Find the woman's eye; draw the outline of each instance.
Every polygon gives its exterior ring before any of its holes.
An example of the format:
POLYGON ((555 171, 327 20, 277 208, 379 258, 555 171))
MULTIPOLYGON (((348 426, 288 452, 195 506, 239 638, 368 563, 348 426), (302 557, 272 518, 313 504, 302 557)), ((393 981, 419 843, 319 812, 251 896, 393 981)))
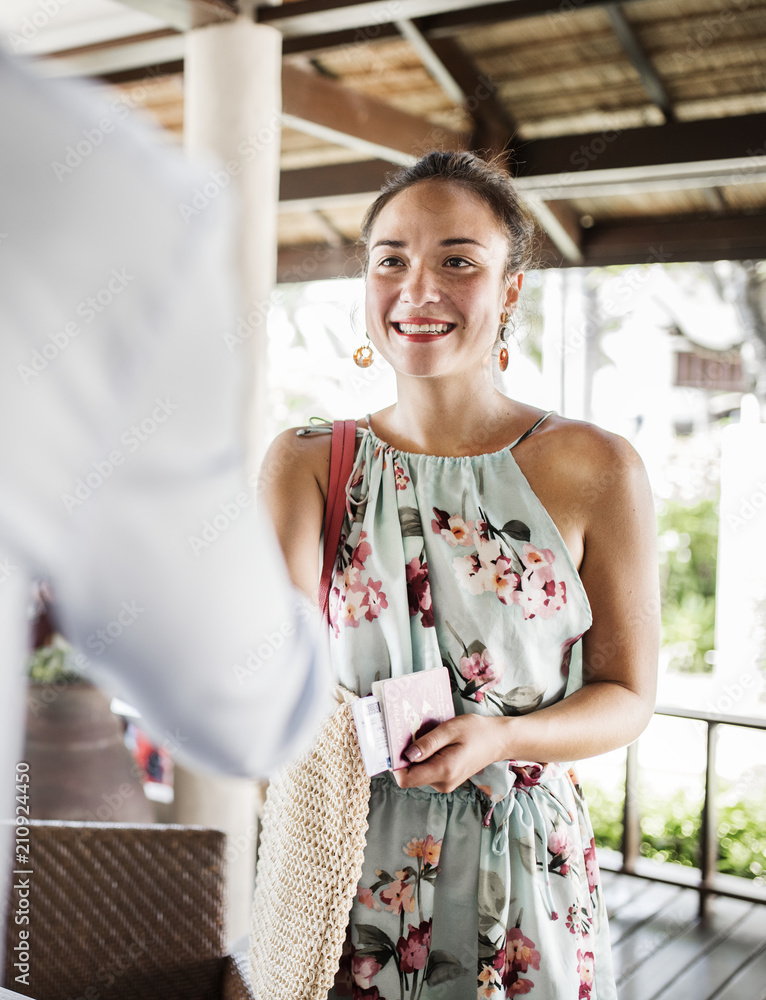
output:
POLYGON ((471 262, 463 258, 459 257, 450 257, 444 262, 449 266, 458 268, 463 267, 470 266, 471 262))
POLYGON ((401 264, 402 262, 399 258, 393 257, 386 257, 380 261, 378 266, 389 267, 401 264))

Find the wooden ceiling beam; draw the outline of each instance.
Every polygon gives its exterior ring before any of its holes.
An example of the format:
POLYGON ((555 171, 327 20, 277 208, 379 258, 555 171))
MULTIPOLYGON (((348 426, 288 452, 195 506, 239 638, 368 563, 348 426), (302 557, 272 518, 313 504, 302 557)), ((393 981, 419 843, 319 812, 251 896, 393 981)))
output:
POLYGON ((676 117, 672 102, 649 58, 629 21, 627 20, 621 3, 608 4, 605 9, 615 33, 623 49, 638 73, 642 83, 651 100, 662 112, 666 122, 676 121, 676 117))
POLYGON ((283 120, 285 125, 299 129, 351 148, 366 150, 379 158, 402 165, 409 164, 425 151, 432 148, 469 149, 470 138, 457 131, 400 110, 323 76, 291 65, 283 65, 282 78, 283 120))
POLYGON ((214 23, 233 19, 238 15, 237 4, 232 0, 119 0, 123 5, 153 16, 179 31, 184 31, 214 23))
POLYGON ((342 277, 346 278, 357 277, 361 274, 361 260, 356 244, 333 246, 325 244, 307 244, 299 246, 279 248, 277 259, 277 283, 288 283, 330 279, 342 277))
POLYGON ((766 257, 766 214, 731 214, 682 219, 670 218, 633 220, 599 223, 585 232, 583 242, 584 266, 603 266, 611 264, 699 261, 709 261, 722 259, 743 260, 762 259, 766 257))
POLYGON ((465 12, 474 8, 501 7, 509 6, 508 0, 408 0, 404 3, 393 3, 389 0, 293 0, 288 4, 273 6, 258 6, 255 10, 256 21, 270 24, 280 30, 286 38, 352 29, 363 29, 397 21, 406 12, 406 16, 411 19, 456 12, 465 12))
POLYGON ((488 150, 497 155, 505 153, 518 126, 498 98, 494 81, 480 72, 473 60, 456 38, 445 37, 426 40, 457 82, 465 95, 465 108, 474 119, 475 129, 471 141, 471 149, 488 150))
POLYGON ((662 169, 677 164, 722 164, 738 160, 749 162, 753 160, 753 149, 766 133, 766 113, 671 123, 660 126, 647 126, 621 130, 609 129, 587 134, 536 139, 519 145, 514 152, 519 177, 548 176, 555 178, 557 174, 562 188, 575 178, 584 179, 591 173, 655 167, 662 169))
POLYGON ((288 4, 273 6, 260 5, 255 9, 255 17, 259 22, 272 24, 283 32, 285 53, 315 51, 396 36, 395 21, 404 14, 416 23, 420 31, 430 38, 453 35, 461 31, 487 24, 533 17, 566 17, 570 11, 611 5, 615 0, 531 0, 408 0, 404 3, 392 3, 388 0, 293 0, 288 4))
POLYGON ((280 203, 295 202, 305 203, 308 211, 318 210, 342 199, 348 200, 350 196, 374 196, 392 171, 392 163, 382 160, 372 160, 360 162, 288 170, 281 173, 279 197, 280 203))

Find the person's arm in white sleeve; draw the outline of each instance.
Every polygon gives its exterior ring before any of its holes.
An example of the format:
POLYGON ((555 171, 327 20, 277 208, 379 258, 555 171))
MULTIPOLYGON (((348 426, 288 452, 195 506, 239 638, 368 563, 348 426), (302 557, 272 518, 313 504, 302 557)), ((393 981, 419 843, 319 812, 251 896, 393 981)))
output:
POLYGON ((223 335, 234 328, 238 306, 232 258, 233 218, 223 196, 187 225, 177 209, 201 178, 175 154, 157 149, 143 127, 121 121, 100 147, 68 173, 54 168, 78 137, 107 108, 81 88, 37 81, 0 58, 0 90, 11 96, 0 107, 7 156, 0 155, 0 174, 13 199, 0 197, 5 230, 0 317, 6 340, 5 406, 18 432, 4 450, 7 479, 0 511, 17 548, 35 569, 50 576, 64 632, 77 643, 95 674, 141 711, 152 735, 191 763, 240 775, 263 775, 304 746, 314 725, 329 707, 329 675, 315 615, 290 586, 269 520, 255 510, 253 484, 247 481, 243 440, 247 358, 230 352, 223 335))

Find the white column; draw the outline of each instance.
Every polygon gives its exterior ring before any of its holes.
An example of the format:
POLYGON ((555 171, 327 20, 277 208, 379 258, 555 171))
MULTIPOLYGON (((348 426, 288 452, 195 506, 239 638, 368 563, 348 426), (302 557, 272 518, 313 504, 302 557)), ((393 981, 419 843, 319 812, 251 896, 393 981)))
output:
POLYGON ((281 116, 281 33, 268 26, 256 24, 244 16, 232 21, 197 29, 188 33, 185 66, 185 87, 184 134, 186 151, 195 159, 206 158, 213 173, 211 182, 221 181, 236 190, 238 197, 239 246, 237 263, 242 289, 242 313, 234 331, 234 350, 241 351, 244 364, 251 364, 255 386, 253 419, 250 431, 255 457, 262 455, 267 422, 267 355, 266 314, 275 288, 277 251, 277 212, 279 195, 281 116))
MULTIPOLYGON (((203 161, 210 172, 210 193, 222 187, 234 189, 238 198, 239 243, 236 263, 242 290, 240 317, 226 341, 252 375, 253 402, 247 425, 252 464, 258 460, 266 443, 268 405, 266 316, 275 281, 277 243, 276 232, 279 180, 281 94, 281 34, 242 16, 234 21, 195 29, 188 34, 185 64, 185 147, 192 158, 203 161)), ((194 774, 180 767, 176 771, 174 821, 223 829, 228 834, 227 893, 227 942, 234 943, 247 934, 254 881, 257 788, 254 782, 194 774)))

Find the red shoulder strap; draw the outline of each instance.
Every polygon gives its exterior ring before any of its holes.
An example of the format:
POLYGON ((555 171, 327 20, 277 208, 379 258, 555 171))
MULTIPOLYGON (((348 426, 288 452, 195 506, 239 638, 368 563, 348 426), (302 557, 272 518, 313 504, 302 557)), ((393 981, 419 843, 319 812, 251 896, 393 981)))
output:
POLYGON ((352 471, 354 460, 356 436, 356 422, 351 420, 333 422, 331 447, 329 484, 325 508, 323 565, 319 589, 319 607, 324 616, 329 616, 329 596, 331 579, 338 548, 345 509, 346 494, 345 489, 352 471))

